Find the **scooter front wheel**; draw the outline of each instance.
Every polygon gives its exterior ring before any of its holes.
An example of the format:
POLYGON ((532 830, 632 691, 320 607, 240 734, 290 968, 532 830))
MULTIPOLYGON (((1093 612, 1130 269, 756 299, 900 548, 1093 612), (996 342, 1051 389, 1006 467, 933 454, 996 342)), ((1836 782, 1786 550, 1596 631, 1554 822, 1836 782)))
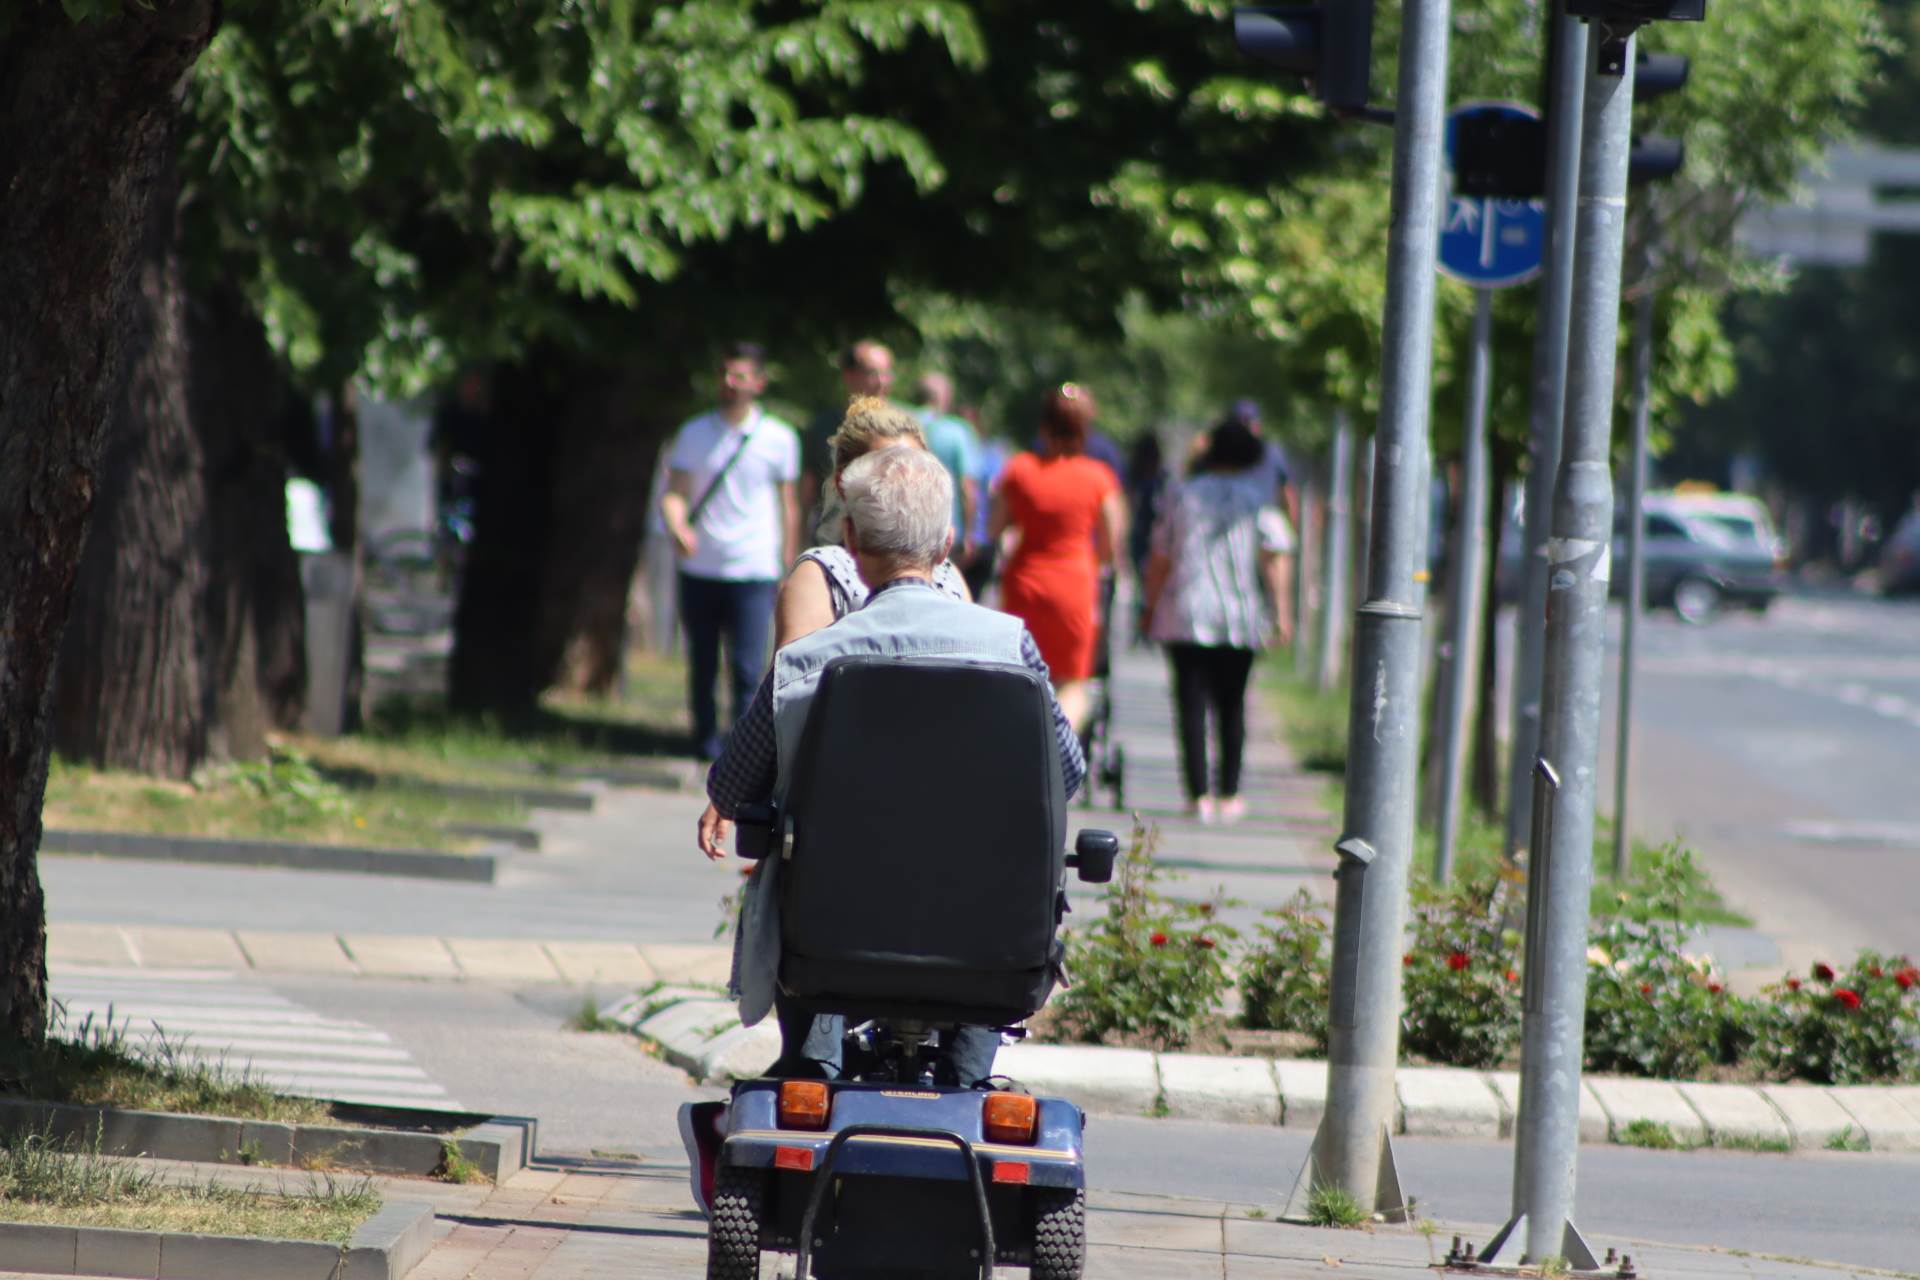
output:
POLYGON ((707 1274, 708 1280, 760 1280, 760 1244, 766 1195, 765 1171, 741 1169, 723 1165, 716 1172, 711 1206, 707 1274))

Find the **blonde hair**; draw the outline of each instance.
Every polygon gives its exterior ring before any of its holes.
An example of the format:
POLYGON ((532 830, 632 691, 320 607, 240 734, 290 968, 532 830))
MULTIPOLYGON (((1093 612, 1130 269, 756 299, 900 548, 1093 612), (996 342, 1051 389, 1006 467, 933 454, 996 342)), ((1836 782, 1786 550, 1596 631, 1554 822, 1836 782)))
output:
POLYGON ((915 416, 882 397, 866 396, 852 399, 840 426, 829 439, 834 475, 838 476, 856 459, 875 450, 883 441, 897 444, 910 442, 924 450, 928 444, 922 425, 915 416))

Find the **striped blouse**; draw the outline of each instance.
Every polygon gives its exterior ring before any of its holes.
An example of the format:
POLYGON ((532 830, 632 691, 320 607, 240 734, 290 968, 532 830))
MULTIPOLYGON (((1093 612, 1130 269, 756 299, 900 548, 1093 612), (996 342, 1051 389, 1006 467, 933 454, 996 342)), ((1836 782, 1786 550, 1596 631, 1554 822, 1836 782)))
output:
POLYGON ((1294 535, 1286 518, 1277 506, 1263 470, 1235 474, 1209 473, 1182 482, 1163 501, 1162 514, 1154 530, 1153 550, 1168 557, 1171 570, 1149 625, 1149 637, 1160 642, 1260 650, 1271 640, 1271 608, 1260 566, 1263 554, 1292 552, 1294 535))

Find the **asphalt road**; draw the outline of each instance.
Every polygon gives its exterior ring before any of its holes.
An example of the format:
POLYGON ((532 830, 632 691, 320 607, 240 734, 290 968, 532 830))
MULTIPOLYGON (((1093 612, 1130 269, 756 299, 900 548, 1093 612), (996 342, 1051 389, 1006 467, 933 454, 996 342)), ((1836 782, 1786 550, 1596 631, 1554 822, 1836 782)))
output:
MULTIPOLYGON (((1803 969, 1814 960, 1849 957, 1859 947, 1920 953, 1920 711, 1920 605, 1850 597, 1781 599, 1768 615, 1730 614, 1701 627, 1685 626, 1668 614, 1651 615, 1637 665, 1630 812, 1635 833, 1656 841, 1678 836, 1696 849, 1727 897, 1775 941, 1786 963, 1803 969)), ((1602 760, 1602 811, 1612 811, 1612 727, 1602 760)), ((1612 725, 1612 693, 1605 714, 1612 725)))

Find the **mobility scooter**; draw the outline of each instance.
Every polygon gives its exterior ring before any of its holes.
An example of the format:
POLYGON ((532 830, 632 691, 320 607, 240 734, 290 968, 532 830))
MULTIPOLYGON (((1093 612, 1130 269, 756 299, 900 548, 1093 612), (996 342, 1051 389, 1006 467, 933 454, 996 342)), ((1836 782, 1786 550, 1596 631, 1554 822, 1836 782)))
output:
POLYGON ((1060 974, 1066 867, 1090 883, 1110 880, 1119 841, 1109 832, 1081 831, 1072 854, 1065 853, 1066 805, 1045 683, 1025 668, 947 660, 858 657, 837 658, 826 668, 800 734, 784 803, 740 814, 739 851, 779 878, 779 988, 798 1009, 847 1016, 844 1059, 838 1079, 753 1079, 736 1083, 723 1127, 711 1205, 709 1280, 756 1280, 763 1250, 796 1253, 795 1280, 821 1276, 991 1277, 996 1263, 1029 1267, 1036 1280, 1078 1280, 1085 1260, 1083 1113, 1069 1101, 1030 1095, 1007 1079, 953 1080, 937 1047, 961 1024, 1009 1033, 1042 1007, 1060 974))

